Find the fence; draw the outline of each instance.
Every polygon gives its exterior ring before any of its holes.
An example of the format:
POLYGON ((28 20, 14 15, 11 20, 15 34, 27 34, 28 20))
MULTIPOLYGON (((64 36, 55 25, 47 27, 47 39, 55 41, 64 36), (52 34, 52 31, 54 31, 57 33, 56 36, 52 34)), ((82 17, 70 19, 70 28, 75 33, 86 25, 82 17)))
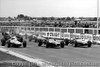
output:
POLYGON ((53 27, 36 27, 22 26, 0 26, 0 32, 5 31, 15 32, 19 33, 20 32, 24 32, 24 34, 27 33, 31 34, 30 33, 34 34, 35 33, 39 33, 43 35, 47 35, 49 37, 55 37, 55 36, 59 38, 59 37, 62 38, 70 38, 68 39, 75 37, 80 37, 86 39, 91 39, 93 41, 98 41, 99 43, 100 39, 100 29, 98 30, 99 34, 97 34, 97 29, 95 28, 67 28, 53 27), (82 33, 85 33, 83 36, 82 33), (80 33, 79 34, 79 35, 76 34, 80 33), (44 32, 46 33, 41 33, 44 32), (81 36, 80 34, 81 32, 81 36))
MULTIPOLYGON (((0 32, 3 31, 8 31, 12 32, 17 30, 18 31, 23 31, 21 30, 28 31, 32 31, 30 32, 35 31, 47 31, 56 32, 67 33, 65 32, 74 33, 79 33, 92 34, 97 34, 97 30, 96 28, 77 28, 79 27, 75 28, 70 28, 72 27, 68 28, 70 27, 63 28, 59 27, 37 27, 23 26, 0 26, 0 32)), ((100 28, 98 31, 99 33, 98 34, 100 34, 100 28)))

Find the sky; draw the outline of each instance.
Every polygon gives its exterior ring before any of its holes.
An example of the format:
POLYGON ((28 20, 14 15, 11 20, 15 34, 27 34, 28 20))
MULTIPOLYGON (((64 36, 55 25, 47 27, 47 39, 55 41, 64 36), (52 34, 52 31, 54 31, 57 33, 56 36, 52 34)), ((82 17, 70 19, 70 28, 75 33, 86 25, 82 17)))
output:
POLYGON ((11 17, 15 17, 19 14, 22 14, 33 17, 52 17, 50 16, 57 17, 69 17, 67 16, 72 17, 96 17, 97 15, 97 0, 0 0, 0 17, 6 17, 10 16, 11 17))

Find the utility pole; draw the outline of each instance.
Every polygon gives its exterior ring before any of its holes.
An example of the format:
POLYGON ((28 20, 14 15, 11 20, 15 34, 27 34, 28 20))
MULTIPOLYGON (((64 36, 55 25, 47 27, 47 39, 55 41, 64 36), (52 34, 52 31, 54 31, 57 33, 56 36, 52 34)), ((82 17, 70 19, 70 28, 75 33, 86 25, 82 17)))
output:
POLYGON ((98 33, 99 24, 99 0, 97 0, 97 35, 99 32, 98 33))

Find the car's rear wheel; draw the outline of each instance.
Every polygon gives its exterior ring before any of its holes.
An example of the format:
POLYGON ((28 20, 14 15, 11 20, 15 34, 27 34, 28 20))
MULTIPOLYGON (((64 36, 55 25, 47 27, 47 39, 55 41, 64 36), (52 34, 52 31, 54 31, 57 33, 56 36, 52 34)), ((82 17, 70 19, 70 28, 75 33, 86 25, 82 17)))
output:
POLYGON ((65 45, 67 45, 68 47, 69 41, 68 39, 67 39, 65 39, 65 45))
POLYGON ((64 48, 64 43, 63 40, 60 44, 61 48, 64 48))
POLYGON ((42 40, 39 40, 38 46, 42 46, 42 40))
POLYGON ((46 42, 46 48, 49 48, 50 47, 50 43, 48 42, 46 42))
POLYGON ((77 41, 75 41, 74 46, 75 47, 79 46, 78 45, 77 41))
POLYGON ((88 41, 88 47, 91 47, 92 45, 90 41, 88 41))
POLYGON ((25 41, 24 40, 23 45, 24 48, 27 47, 27 42, 25 41))
POLYGON ((8 41, 7 47, 10 48, 11 47, 11 43, 9 42, 8 41))
POLYGON ((5 39, 3 37, 1 40, 1 46, 5 46, 5 39))

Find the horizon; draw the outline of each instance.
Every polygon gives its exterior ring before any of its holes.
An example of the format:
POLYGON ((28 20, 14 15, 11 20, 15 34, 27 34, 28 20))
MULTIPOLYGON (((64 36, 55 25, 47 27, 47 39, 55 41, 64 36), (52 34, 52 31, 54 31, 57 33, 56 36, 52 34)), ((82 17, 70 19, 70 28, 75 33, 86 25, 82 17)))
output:
POLYGON ((58 0, 60 1, 56 0, 0 0, 0 17, 10 17, 8 16, 13 17, 15 17, 20 14, 21 14, 32 17, 97 17, 97 0, 58 0))

